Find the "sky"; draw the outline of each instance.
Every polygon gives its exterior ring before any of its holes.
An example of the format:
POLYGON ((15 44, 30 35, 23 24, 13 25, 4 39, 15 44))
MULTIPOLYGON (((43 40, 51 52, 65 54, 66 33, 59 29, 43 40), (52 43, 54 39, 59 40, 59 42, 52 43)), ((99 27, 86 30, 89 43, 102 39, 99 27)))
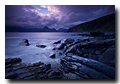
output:
POLYGON ((56 28, 54 29, 64 28, 68 29, 69 28, 82 23, 95 19, 109 14, 115 13, 115 5, 5 5, 5 26, 8 27, 14 27, 31 28, 43 28, 44 26, 48 26, 50 28, 56 28))

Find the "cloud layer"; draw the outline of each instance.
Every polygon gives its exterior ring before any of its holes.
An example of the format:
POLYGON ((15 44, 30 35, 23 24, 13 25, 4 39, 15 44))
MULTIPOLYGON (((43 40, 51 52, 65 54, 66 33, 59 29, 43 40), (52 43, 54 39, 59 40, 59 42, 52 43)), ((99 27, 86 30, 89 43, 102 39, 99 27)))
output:
POLYGON ((26 28, 30 27, 33 28, 41 28, 45 26, 47 26, 51 28, 57 28, 55 29, 62 28, 68 28, 75 25, 97 18, 108 14, 115 13, 115 6, 113 5, 41 5, 38 7, 47 8, 48 11, 51 11, 51 14, 46 14, 46 15, 41 12, 40 13, 41 8, 36 8, 31 5, 6 5, 5 8, 5 26, 23 27, 26 28))

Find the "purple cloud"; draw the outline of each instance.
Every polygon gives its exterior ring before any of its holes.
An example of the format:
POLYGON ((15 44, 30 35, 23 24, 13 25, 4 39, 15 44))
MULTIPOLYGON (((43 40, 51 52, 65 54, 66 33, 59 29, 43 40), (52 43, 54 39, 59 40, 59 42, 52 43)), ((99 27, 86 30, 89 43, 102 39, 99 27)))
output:
POLYGON ((115 13, 115 6, 113 5, 45 5, 39 6, 36 8, 31 5, 6 5, 5 8, 5 26, 13 26, 26 27, 41 28, 45 26, 46 26, 54 28, 62 28, 60 27, 68 28, 75 25, 97 18, 108 14, 115 13), (51 14, 47 14, 45 15, 41 12, 39 12, 43 10, 41 9, 43 8, 47 8, 49 12, 50 11, 52 12, 51 14), (42 8, 38 8, 38 7, 42 7, 42 8))

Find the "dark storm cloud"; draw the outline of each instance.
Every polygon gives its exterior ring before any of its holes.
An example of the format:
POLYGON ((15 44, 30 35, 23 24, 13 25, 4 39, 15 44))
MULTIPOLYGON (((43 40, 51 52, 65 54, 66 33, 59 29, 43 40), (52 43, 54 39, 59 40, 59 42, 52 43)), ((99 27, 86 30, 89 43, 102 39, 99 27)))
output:
POLYGON ((5 13, 7 17, 7 15, 11 16, 9 15, 16 17, 16 18, 22 16, 26 16, 30 13, 25 11, 26 10, 31 9, 35 9, 33 7, 26 5, 28 6, 22 5, 6 5, 5 8, 5 13))
POLYGON ((20 22, 19 21, 25 22, 29 20, 28 17, 29 19, 28 15, 30 15, 30 12, 28 12, 25 10, 34 9, 33 7, 26 5, 27 6, 23 5, 6 5, 5 8, 5 25, 8 26, 19 26, 23 24, 20 22))
POLYGON ((47 7, 49 11, 53 11, 56 10, 60 12, 53 12, 53 13, 48 15, 44 15, 38 11, 36 10, 37 11, 32 11, 32 9, 36 9, 31 6, 27 5, 6 5, 5 8, 5 25, 8 26, 20 26, 25 27, 23 26, 28 27, 26 26, 31 27, 36 27, 40 28, 45 26, 57 28, 62 28, 60 27, 68 28, 75 25, 85 22, 90 20, 95 19, 99 17, 113 13, 115 13, 115 6, 113 5, 60 5, 46 6, 46 9, 47 7))

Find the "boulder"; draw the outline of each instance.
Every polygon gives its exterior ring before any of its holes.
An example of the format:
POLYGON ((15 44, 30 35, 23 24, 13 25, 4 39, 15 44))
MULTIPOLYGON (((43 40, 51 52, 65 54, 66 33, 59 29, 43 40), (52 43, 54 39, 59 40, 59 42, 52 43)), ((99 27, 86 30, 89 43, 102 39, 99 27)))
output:
POLYGON ((96 36, 94 37, 99 36, 104 36, 106 34, 102 31, 92 31, 91 33, 90 31, 90 36, 96 36))
POLYGON ((60 43, 56 45, 56 49, 62 49, 67 45, 64 43, 60 43))
MULTIPOLYGON (((115 48, 109 48, 105 51, 106 52, 100 55, 99 56, 98 62, 99 60, 100 62, 110 64, 108 63, 115 59, 115 48)), ((114 65, 114 64, 113 63, 113 65, 114 65)))
POLYGON ((107 39, 106 41, 105 39, 105 43, 108 47, 109 46, 115 45, 115 39, 107 39))
POLYGON ((69 38, 64 41, 66 42, 64 43, 69 44, 74 42, 74 39, 69 38))
POLYGON ((55 58, 55 54, 54 54, 49 57, 51 58, 55 58))
POLYGON ((56 76, 60 76, 60 72, 58 71, 51 71, 48 75, 49 77, 56 76))
POLYGON ((28 39, 23 39, 22 42, 19 43, 19 45, 28 46, 30 45, 28 39))
POLYGON ((20 58, 7 58, 9 59, 5 59, 5 65, 12 64, 14 64, 22 61, 22 59, 20 58))
POLYGON ((51 49, 54 50, 56 50, 56 48, 51 49))
POLYGON ((79 44, 77 44, 69 48, 66 52, 66 56, 67 54, 67 53, 71 53, 76 54, 80 56, 84 53, 83 52, 80 47, 79 44))
POLYGON ((51 69, 51 64, 47 64, 46 66, 45 64, 45 68, 48 69, 46 70, 51 69))
POLYGON ((47 45, 36 45, 36 47, 43 48, 47 47, 45 46, 47 45))
POLYGON ((53 44, 57 44, 61 43, 61 40, 58 41, 53 43, 53 44))

